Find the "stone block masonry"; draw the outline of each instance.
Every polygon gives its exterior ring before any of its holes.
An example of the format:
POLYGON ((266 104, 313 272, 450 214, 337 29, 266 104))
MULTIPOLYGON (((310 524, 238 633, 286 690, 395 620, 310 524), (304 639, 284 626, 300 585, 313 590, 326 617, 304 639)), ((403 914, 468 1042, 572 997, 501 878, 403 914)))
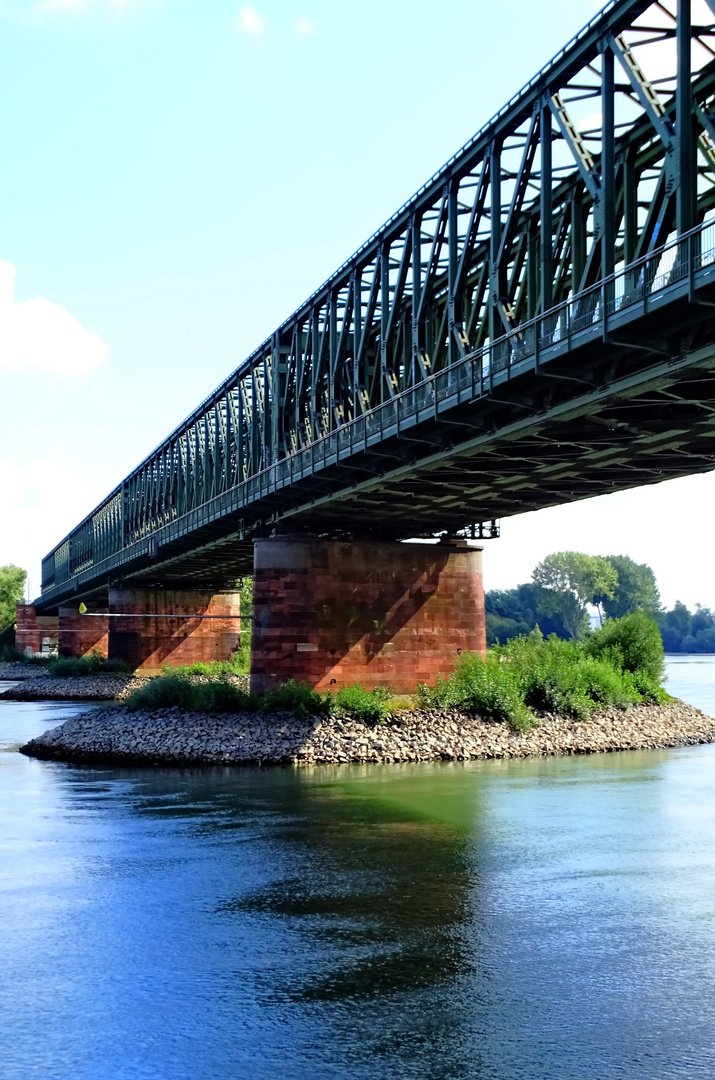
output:
POLYGON ((35 655, 49 651, 53 651, 57 644, 58 628, 58 617, 54 615, 38 615, 34 606, 21 604, 16 606, 16 628, 15 643, 18 650, 28 655, 35 655))
POLYGON ((236 592, 213 593, 208 591, 167 589, 123 589, 109 589, 109 627, 108 658, 123 660, 135 670, 148 672, 160 669, 164 663, 174 666, 216 660, 226 660, 240 647, 240 594, 236 592))
POLYGON ((94 608, 87 614, 83 614, 76 607, 60 607, 58 614, 57 643, 59 657, 83 657, 95 652, 104 658, 108 657, 109 619, 106 610, 97 612, 94 608))
POLYGON ((254 552, 254 579, 251 687, 261 692, 292 678, 320 689, 334 689, 357 682, 368 688, 390 685, 395 693, 414 693, 418 683, 434 684, 437 674, 450 674, 461 651, 486 651, 484 600, 480 549, 459 541, 435 545, 388 542, 346 542, 297 537, 276 537, 256 541, 254 552))

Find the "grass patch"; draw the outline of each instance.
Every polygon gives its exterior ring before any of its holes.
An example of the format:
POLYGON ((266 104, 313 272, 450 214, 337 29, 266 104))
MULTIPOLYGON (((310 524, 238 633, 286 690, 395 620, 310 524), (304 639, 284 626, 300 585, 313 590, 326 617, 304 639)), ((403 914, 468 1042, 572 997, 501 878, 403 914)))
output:
POLYGON ((298 717, 323 716, 333 713, 351 716, 368 724, 384 723, 389 716, 391 697, 389 690, 380 688, 370 691, 356 685, 341 688, 337 693, 319 693, 304 683, 291 681, 260 694, 246 690, 222 674, 196 681, 192 676, 208 676, 203 665, 192 665, 151 680, 131 693, 123 702, 132 711, 178 707, 186 711, 225 713, 249 711, 264 713, 290 712, 298 717))
POLYGON ((94 652, 84 657, 53 658, 47 665, 48 675, 61 678, 89 676, 100 674, 131 674, 131 668, 125 661, 104 659, 99 653, 94 652))
POLYGON ((153 678, 127 696, 123 703, 132 711, 159 709, 177 707, 186 711, 217 712, 225 713, 229 712, 254 711, 259 707, 258 698, 226 678, 215 678, 209 681, 195 682, 181 669, 168 674, 153 678))
POLYGON ((162 665, 162 672, 165 677, 177 674, 184 677, 203 676, 212 679, 225 678, 229 676, 244 675, 248 674, 248 668, 240 655, 236 653, 231 659, 223 661, 216 660, 203 662, 199 661, 189 664, 176 667, 166 663, 162 665))
POLYGON ((0 647, 0 662, 7 663, 17 662, 25 664, 36 665, 40 666, 48 664, 53 658, 48 655, 29 655, 21 651, 11 644, 6 644, 0 647))
POLYGON ((11 644, 5 644, 0 647, 0 662, 6 663, 17 662, 26 662, 28 657, 14 646, 11 644))

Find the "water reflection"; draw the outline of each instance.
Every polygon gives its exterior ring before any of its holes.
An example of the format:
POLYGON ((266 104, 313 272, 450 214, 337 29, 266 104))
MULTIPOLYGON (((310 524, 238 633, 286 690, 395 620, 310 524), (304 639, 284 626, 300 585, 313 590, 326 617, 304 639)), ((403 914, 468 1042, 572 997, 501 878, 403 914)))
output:
POLYGON ((322 778, 317 782, 299 773, 289 794, 290 816, 278 830, 281 842, 291 848, 291 862, 304 868, 300 875, 282 878, 231 899, 221 910, 239 918, 247 915, 271 923, 276 921, 294 933, 307 953, 323 957, 319 973, 292 972, 274 992, 301 1001, 372 998, 451 982, 471 969, 470 948, 465 930, 472 919, 472 899, 477 877, 472 851, 474 828, 478 828, 476 788, 472 788, 461 798, 434 779, 422 789, 415 771, 397 769, 387 778, 362 775, 345 780, 322 778))

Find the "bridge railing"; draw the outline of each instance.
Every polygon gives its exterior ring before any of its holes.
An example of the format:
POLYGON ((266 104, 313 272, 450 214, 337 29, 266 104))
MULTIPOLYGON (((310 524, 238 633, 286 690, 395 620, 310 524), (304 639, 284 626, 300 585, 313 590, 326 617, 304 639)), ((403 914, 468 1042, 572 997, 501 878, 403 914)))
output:
MULTIPOLYGON (((582 336, 608 332, 609 320, 634 309, 647 312, 663 292, 715 263, 715 221, 710 221, 655 250, 583 292, 469 354, 380 405, 241 481, 236 487, 244 489, 243 504, 316 471, 388 435, 400 434, 400 426, 436 416, 441 404, 455 398, 463 403, 491 393, 495 384, 548 360, 554 352, 572 347, 582 336)), ((42 561, 42 591, 63 584, 85 570, 128 547, 137 538, 127 527, 129 500, 145 498, 137 472, 119 488, 42 561)), ((141 537, 149 537, 167 522, 167 514, 146 521, 141 537)), ((176 506, 168 517, 171 522, 181 518, 176 506)), ((199 506, 193 506, 187 518, 197 513, 199 506)))

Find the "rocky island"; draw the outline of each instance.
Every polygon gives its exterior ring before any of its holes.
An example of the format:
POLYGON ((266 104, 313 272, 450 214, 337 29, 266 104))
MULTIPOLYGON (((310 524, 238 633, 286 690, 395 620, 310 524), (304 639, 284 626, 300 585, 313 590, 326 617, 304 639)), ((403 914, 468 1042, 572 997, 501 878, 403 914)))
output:
POLYGON ((606 752, 682 746, 715 741, 715 721, 695 708, 675 699, 664 705, 640 704, 625 710, 607 707, 583 721, 545 713, 531 730, 525 731, 455 709, 398 711, 385 723, 374 727, 352 718, 331 715, 300 718, 288 713, 265 716, 251 712, 217 715, 196 713, 175 708, 132 712, 120 706, 93 709, 70 719, 21 747, 21 752, 38 758, 71 762, 167 764, 301 765, 466 760, 606 752))

